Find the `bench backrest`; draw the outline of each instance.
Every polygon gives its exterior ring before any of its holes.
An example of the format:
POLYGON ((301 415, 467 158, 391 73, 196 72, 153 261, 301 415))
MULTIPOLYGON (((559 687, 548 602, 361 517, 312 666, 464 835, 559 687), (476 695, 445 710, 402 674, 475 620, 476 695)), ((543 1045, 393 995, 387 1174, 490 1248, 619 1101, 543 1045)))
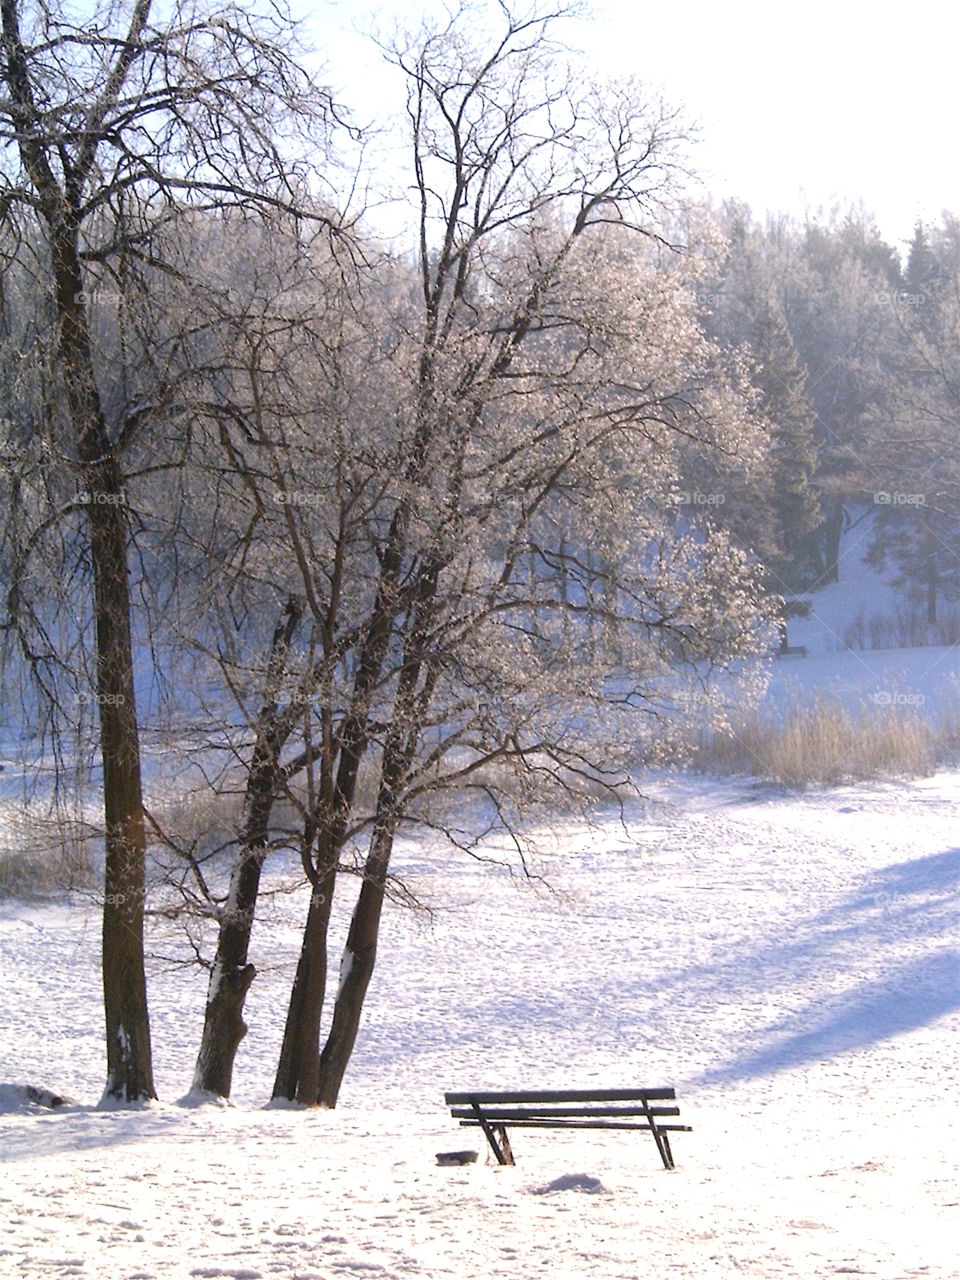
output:
POLYGON ((458 1091, 445 1093, 445 1101, 448 1106, 478 1105, 485 1106, 549 1104, 582 1104, 614 1102, 635 1102, 644 1103, 675 1100, 676 1095, 673 1086, 656 1088, 591 1090, 587 1089, 559 1090, 458 1091))

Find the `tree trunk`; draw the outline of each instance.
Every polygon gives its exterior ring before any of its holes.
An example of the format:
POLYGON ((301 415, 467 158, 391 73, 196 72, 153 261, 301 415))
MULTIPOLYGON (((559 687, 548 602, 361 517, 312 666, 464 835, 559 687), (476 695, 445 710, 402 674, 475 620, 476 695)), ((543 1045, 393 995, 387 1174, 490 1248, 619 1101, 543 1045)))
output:
POLYGON ((296 976, 292 988, 280 1057, 272 1096, 312 1106, 316 1104, 319 1082, 319 1044, 321 1020, 327 980, 327 938, 336 874, 335 863, 323 874, 311 895, 296 976))
MULTIPOLYGON (((407 761, 395 725, 384 750, 375 823, 358 901, 348 934, 331 1030, 322 1054, 319 1047, 321 1021, 327 975, 327 936, 339 854, 355 789, 360 757, 356 745, 342 762, 338 783, 339 807, 331 824, 323 831, 318 847, 318 882, 314 888, 289 1010, 273 1096, 333 1108, 356 1037, 364 997, 374 966, 378 929, 396 821, 393 799, 397 782, 407 761)), ((405 671, 406 680, 415 678, 416 664, 405 671)), ((400 702, 407 705, 402 676, 400 702)))
POLYGON ((565 649, 569 649, 572 629, 570 610, 570 579, 565 538, 561 535, 559 543, 559 550, 558 559, 560 578, 560 596, 562 603, 562 633, 565 649))
POLYGON ((237 1050, 248 1029, 242 1017, 245 999, 256 973, 255 966, 246 961, 266 844, 266 822, 261 825, 259 820, 249 828, 248 835, 252 843, 245 843, 232 875, 228 903, 221 920, 216 958, 210 980, 201 1043, 191 1088, 226 1098, 231 1094, 233 1068, 237 1050))
POLYGON ((930 627, 937 623, 937 611, 939 578, 936 553, 936 548, 932 545, 932 535, 928 534, 928 546, 926 556, 925 572, 927 591, 927 622, 930 627))
POLYGON ((588 548, 585 554, 586 578, 585 586, 586 592, 587 618, 587 640, 590 664, 596 663, 597 653, 596 628, 596 601, 593 552, 588 548))
POLYGON ((227 902, 221 918, 216 957, 209 985, 201 1043, 191 1088, 224 1097, 230 1096, 235 1055, 248 1027, 242 1018, 245 999, 257 971, 247 958, 262 870, 268 847, 269 822, 279 780, 279 756, 295 722, 290 714, 278 711, 278 692, 293 634, 303 614, 303 601, 293 596, 286 603, 272 639, 262 707, 257 719, 257 738, 248 774, 240 852, 232 873, 227 902))
MULTIPOLYGON (((108 1075, 103 1099, 133 1101, 155 1097, 143 948, 145 893, 145 841, 138 731, 135 705, 124 524, 119 505, 90 503, 91 556, 94 569, 97 652, 97 697, 99 711, 106 829, 102 961, 108 1075)), ((115 469, 103 496, 117 494, 115 469)))
POLYGON ((319 1037, 327 973, 326 938, 340 849, 355 796, 360 765, 367 749, 369 697, 378 677, 388 645, 395 604, 394 595, 401 561, 400 552, 409 511, 400 503, 394 513, 380 581, 355 677, 353 706, 341 732, 340 758, 330 813, 325 814, 318 840, 318 882, 314 887, 284 1033, 273 1096, 316 1105, 320 1063, 319 1037))
POLYGON ((356 1042, 365 996, 375 967, 380 921, 385 894, 386 876, 393 843, 395 822, 392 818, 376 828, 372 837, 363 882, 351 922, 341 967, 340 982, 330 1030, 320 1058, 316 1103, 323 1108, 335 1108, 344 1075, 356 1042))
POLYGON ((824 552, 824 568, 819 585, 839 582, 839 560, 845 513, 843 502, 839 499, 833 499, 830 504, 823 526, 824 552))
POLYGON ((618 664, 622 661, 621 637, 618 616, 619 597, 618 566, 613 556, 603 560, 602 592, 604 602, 603 639, 602 644, 604 660, 618 664))
MULTIPOLYGON (((401 767, 400 737, 395 723, 383 756, 378 814, 365 871, 375 864, 380 830, 380 846, 385 852, 379 891, 365 878, 348 937, 347 954, 359 949, 355 975, 349 966, 342 973, 330 1036, 321 1057, 319 1039, 327 973, 327 931, 340 849, 354 801, 360 765, 368 748, 370 701, 382 669, 396 615, 404 548, 412 509, 409 494, 396 504, 380 560, 380 577, 359 653, 350 710, 340 732, 340 759, 329 813, 325 814, 318 843, 318 882, 314 888, 289 1008, 273 1095, 310 1104, 333 1107, 355 1038, 364 995, 373 968, 380 911, 396 819, 392 804, 393 789, 401 767), (383 820, 385 797, 391 801, 389 831, 383 820), (347 1012, 352 999, 356 1013, 347 1012)), ((424 413, 419 422, 405 479, 412 484, 423 477, 432 420, 424 413)), ((417 618, 412 631, 418 646, 422 635, 423 612, 435 592, 440 565, 430 562, 419 570, 417 618)), ((397 706, 408 706, 421 661, 406 659, 397 697, 397 706)), ((431 397, 432 365, 428 340, 420 371, 421 410, 431 397)), ((426 327, 435 334, 436 315, 431 316, 426 327)))
POLYGON ((402 780, 412 760, 421 731, 423 710, 428 705, 440 667, 429 663, 423 687, 417 692, 426 657, 426 640, 429 633, 441 565, 439 561, 429 561, 422 567, 418 580, 417 600, 407 637, 391 722, 384 741, 375 819, 362 884, 349 929, 340 972, 340 981, 331 1027, 319 1061, 319 1081, 315 1101, 320 1107, 333 1108, 355 1043, 366 993, 373 973, 388 870, 398 818, 397 798, 402 780))
POLYGON ((105 865, 102 957, 108 1076, 103 1100, 132 1101, 155 1097, 143 951, 146 842, 142 798, 141 766, 134 686, 130 595, 126 547, 125 497, 120 467, 111 445, 97 386, 83 296, 77 230, 70 222, 53 227, 51 250, 54 271, 58 320, 58 352, 81 471, 78 499, 87 510, 94 586, 97 700, 103 770, 105 825, 105 865))

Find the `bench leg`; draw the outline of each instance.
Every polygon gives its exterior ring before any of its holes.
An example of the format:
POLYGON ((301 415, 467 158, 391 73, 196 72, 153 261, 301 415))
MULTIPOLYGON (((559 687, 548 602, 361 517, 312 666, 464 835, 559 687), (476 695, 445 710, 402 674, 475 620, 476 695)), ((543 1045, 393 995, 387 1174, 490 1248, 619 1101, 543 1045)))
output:
POLYGON ((502 1151, 505 1158, 504 1163, 511 1166, 515 1165, 510 1142, 507 1132, 506 1126, 501 1124, 496 1127, 499 1137, 502 1151))
POLYGON ((493 1126, 489 1123, 482 1110, 476 1103, 472 1103, 473 1109, 478 1119, 480 1125, 495 1155, 499 1165, 515 1165, 510 1144, 505 1125, 500 1124, 493 1126))
POLYGON ((647 1119, 665 1169, 670 1170, 674 1168, 674 1164, 667 1134, 660 1131, 653 1115, 646 1111, 647 1119))

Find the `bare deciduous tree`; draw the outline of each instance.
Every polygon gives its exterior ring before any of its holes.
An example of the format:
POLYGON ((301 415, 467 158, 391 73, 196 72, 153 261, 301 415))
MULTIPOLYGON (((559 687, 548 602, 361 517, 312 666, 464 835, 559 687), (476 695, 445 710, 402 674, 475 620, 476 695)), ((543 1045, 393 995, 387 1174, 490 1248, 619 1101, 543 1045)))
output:
MULTIPOLYGON (((472 44, 468 10, 392 55, 405 73, 420 235, 416 269, 388 264, 360 278, 319 397, 304 364, 302 410, 244 443, 241 471, 263 496, 275 484, 292 567, 275 599, 303 601, 303 616, 282 639, 284 688, 262 704, 285 734, 270 762, 279 789, 299 781, 300 849, 312 891, 273 1092, 310 1105, 335 1105, 374 968, 395 835, 401 822, 430 822, 469 847, 484 829, 505 828, 522 844, 516 809, 534 801, 557 805, 597 788, 615 795, 630 766, 660 736, 675 668, 730 660, 755 651, 759 614, 756 566, 698 512, 682 511, 675 501, 678 477, 692 449, 748 467, 762 448, 742 373, 706 340, 695 319, 693 260, 671 252, 665 231, 683 134, 675 119, 629 84, 602 92, 560 73, 549 16, 501 7, 502 32, 484 51, 472 44), (331 904, 344 870, 361 874, 330 1025, 321 1049, 331 904), (455 794, 458 818, 436 803, 438 793, 455 794)), ((268 842, 241 850, 223 920, 195 1085, 223 1093, 229 1082, 251 970, 247 955, 255 886, 268 842)))
MULTIPOLYGON (((50 392, 62 405, 63 432, 51 443, 65 473, 75 478, 75 497, 55 519, 85 514, 93 583, 92 612, 96 627, 96 703, 100 725, 106 841, 103 947, 108 1099, 132 1100, 155 1095, 143 959, 144 865, 145 845, 128 552, 130 529, 124 458, 133 441, 163 409, 157 404, 117 403, 91 324, 90 298, 100 284, 125 289, 138 270, 151 263, 151 239, 159 222, 181 216, 184 209, 238 208, 246 212, 302 210, 311 203, 307 170, 294 159, 304 128, 321 142, 330 106, 290 54, 290 24, 277 6, 266 16, 225 4, 213 12, 178 2, 156 15, 151 0, 104 5, 80 21, 46 0, 2 0, 2 45, 0 54, 0 212, 10 253, 31 252, 37 288, 47 296, 53 329, 56 384, 50 392), (41 235, 28 246, 32 225, 41 235)), ((23 561, 9 601, 22 611, 29 568, 23 561)))

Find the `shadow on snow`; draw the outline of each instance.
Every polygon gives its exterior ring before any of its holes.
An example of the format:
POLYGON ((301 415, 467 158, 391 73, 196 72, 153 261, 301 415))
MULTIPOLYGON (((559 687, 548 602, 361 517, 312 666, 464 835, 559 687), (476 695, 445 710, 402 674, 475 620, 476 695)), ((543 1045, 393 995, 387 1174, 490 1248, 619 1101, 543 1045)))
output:
POLYGON ((766 1075, 867 1047, 934 1022, 960 1008, 960 952, 956 951, 957 891, 960 886, 960 849, 955 849, 889 866, 867 877, 857 892, 816 916, 784 926, 786 937, 768 938, 757 948, 739 946, 717 966, 698 966, 669 976, 668 986, 689 992, 694 987, 697 1003, 717 997, 743 1001, 785 986, 816 991, 818 978, 848 975, 850 982, 841 993, 810 996, 795 1011, 766 1026, 755 1026, 743 1035, 744 1048, 726 1061, 697 1075, 690 1083, 707 1084, 766 1075), (885 951, 922 941, 926 955, 884 958, 885 951))

